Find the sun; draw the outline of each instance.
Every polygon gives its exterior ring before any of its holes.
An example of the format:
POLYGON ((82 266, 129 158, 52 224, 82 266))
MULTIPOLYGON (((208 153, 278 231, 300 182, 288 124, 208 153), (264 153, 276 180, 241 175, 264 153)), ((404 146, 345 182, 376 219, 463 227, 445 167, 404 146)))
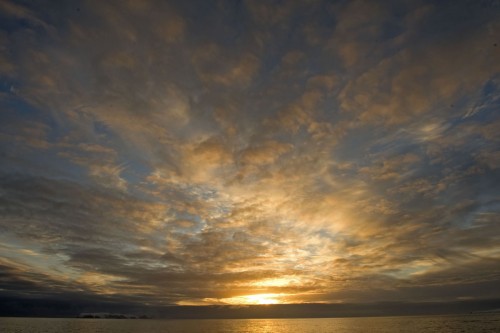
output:
POLYGON ((242 305, 258 305, 277 304, 281 304, 280 298, 285 294, 268 293, 266 294, 256 294, 237 296, 223 299, 222 301, 229 304, 242 305))
POLYGON ((242 296, 247 300, 248 304, 278 304, 279 302, 276 296, 279 296, 279 294, 256 294, 254 295, 250 295, 242 296))

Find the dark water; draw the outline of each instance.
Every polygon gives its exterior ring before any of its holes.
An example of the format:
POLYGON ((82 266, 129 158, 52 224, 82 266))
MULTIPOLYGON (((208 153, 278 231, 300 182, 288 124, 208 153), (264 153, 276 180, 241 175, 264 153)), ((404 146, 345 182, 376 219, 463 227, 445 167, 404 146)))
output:
POLYGON ((52 319, 30 318, 0 318, 0 333, 129 333, 194 333, 198 332, 209 333, 250 332, 271 333, 316 333, 371 332, 376 333, 411 332, 438 332, 442 333, 473 332, 500 332, 500 314, 486 314, 482 315, 401 317, 355 318, 294 319, 252 319, 242 320, 238 319, 226 320, 215 319, 211 320, 134 320, 100 319, 52 319))

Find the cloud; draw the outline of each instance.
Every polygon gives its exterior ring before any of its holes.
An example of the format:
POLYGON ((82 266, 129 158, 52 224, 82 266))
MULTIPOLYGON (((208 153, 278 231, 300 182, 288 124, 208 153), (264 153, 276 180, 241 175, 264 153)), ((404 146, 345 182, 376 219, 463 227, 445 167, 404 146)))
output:
POLYGON ((481 45, 489 45, 491 38, 488 33, 489 24, 483 24, 468 31, 459 39, 451 34, 443 37, 447 39, 440 41, 432 40, 423 47, 409 45, 393 55, 380 59, 378 64, 367 70, 348 84, 341 94, 342 107, 345 111, 358 113, 362 121, 371 122, 383 122, 387 124, 398 124, 409 121, 415 116, 422 116, 436 109, 447 109, 459 93, 474 93, 474 89, 489 79, 496 70, 490 71, 491 67, 496 68, 497 64, 494 60, 495 50, 489 48, 482 52, 472 50, 482 50, 481 45), (477 64, 473 69, 465 64, 477 64), (459 57, 451 56, 460 53, 459 57))
POLYGON ((1 51, 0 118, 0 218, 3 282, 9 295, 70 293, 76 289, 82 296, 154 304, 223 304, 255 294, 270 294, 286 302, 365 302, 374 300, 455 300, 460 297, 488 297, 486 290, 497 282, 498 246, 498 132, 498 68, 496 40, 497 14, 464 4, 453 6, 417 2, 377 4, 360 1, 333 4, 319 1, 272 4, 265 2, 182 4, 184 3, 128 2, 86 2, 64 7, 44 8, 38 5, 2 2, 2 11, 10 23, 0 24, 1 51))
POLYGON ((241 154, 243 163, 256 165, 267 164, 273 163, 279 156, 294 148, 290 145, 280 143, 276 141, 268 141, 257 147, 251 147, 247 149, 243 150, 241 154))
POLYGON ((226 50, 221 49, 221 47, 213 43, 197 49, 193 57, 193 62, 197 69, 199 75, 202 80, 208 83, 215 83, 230 87, 237 86, 246 86, 251 82, 259 67, 259 60, 255 55, 248 53, 237 54, 229 57, 225 54, 226 50), (227 61, 220 61, 224 56, 227 61))

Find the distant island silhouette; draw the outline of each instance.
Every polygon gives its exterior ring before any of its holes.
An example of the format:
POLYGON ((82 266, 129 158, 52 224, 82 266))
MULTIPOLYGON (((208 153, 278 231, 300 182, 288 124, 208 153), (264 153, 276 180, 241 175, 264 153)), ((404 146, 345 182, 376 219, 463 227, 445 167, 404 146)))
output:
POLYGON ((113 313, 99 312, 97 313, 81 313, 76 317, 78 318, 95 319, 152 319, 152 317, 145 315, 137 315, 127 314, 113 313))

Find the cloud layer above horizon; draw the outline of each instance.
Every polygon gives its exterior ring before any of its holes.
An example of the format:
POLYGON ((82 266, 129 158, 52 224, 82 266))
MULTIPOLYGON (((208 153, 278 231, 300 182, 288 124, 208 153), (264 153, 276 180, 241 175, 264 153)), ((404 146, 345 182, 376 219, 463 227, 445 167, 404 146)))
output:
POLYGON ((495 1, 190 1, 1 1, 0 9, 0 295, 46 297, 65 293, 107 296, 141 304, 201 304, 405 301, 445 301, 500 297, 500 45, 500 4, 495 1))

